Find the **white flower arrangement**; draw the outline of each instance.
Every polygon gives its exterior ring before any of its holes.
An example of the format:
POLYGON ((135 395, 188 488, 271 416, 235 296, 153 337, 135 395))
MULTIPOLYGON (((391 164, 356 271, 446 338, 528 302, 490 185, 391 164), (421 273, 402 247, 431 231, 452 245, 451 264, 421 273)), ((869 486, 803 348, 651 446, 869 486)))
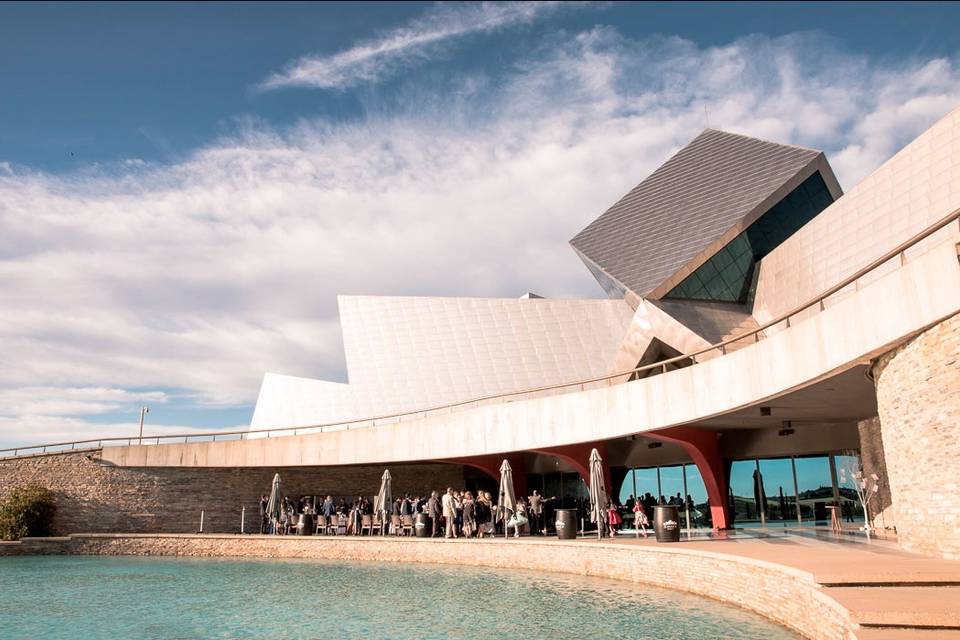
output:
POLYGON ((870 502, 879 493, 879 478, 877 474, 873 473, 868 476, 864 474, 859 457, 851 456, 846 466, 839 469, 839 482, 846 484, 855 490, 862 507, 864 515, 864 526, 860 529, 865 532, 868 539, 873 528, 870 524, 869 509, 870 502))

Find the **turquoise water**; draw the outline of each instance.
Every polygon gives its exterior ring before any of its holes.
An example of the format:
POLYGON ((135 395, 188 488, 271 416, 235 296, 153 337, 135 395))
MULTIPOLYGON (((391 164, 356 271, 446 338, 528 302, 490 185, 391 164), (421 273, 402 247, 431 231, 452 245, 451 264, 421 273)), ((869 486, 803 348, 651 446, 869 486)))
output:
POLYGON ((388 638, 406 640, 429 638, 516 639, 646 638, 700 640, 723 638, 778 640, 799 637, 753 614, 692 595, 615 581, 552 574, 424 565, 359 563, 294 560, 243 560, 113 557, 0 557, 0 635, 4 640, 27 639, 101 640, 233 638, 301 639, 388 638))

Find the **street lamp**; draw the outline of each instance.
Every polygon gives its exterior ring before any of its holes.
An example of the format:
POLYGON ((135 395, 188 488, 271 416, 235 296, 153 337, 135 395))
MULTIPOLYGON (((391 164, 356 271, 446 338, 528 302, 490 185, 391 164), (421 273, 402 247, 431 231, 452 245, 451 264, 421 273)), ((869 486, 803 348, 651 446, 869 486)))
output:
POLYGON ((144 422, 145 414, 149 412, 149 407, 143 405, 140 409, 139 432, 139 440, 138 444, 142 444, 142 438, 144 422))

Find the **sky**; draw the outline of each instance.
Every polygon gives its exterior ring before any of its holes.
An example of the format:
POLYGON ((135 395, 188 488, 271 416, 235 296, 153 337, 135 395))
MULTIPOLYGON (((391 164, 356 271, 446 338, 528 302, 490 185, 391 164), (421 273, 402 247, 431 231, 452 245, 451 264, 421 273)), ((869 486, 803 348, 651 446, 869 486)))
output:
POLYGON ((518 296, 529 290, 551 297, 599 297, 603 294, 566 242, 706 126, 824 150, 844 187, 851 187, 960 102, 960 4, 740 3, 208 3, 0 3, 0 446, 136 433, 140 405, 149 405, 146 434, 246 427, 265 371, 346 381, 336 304, 336 294, 518 296))

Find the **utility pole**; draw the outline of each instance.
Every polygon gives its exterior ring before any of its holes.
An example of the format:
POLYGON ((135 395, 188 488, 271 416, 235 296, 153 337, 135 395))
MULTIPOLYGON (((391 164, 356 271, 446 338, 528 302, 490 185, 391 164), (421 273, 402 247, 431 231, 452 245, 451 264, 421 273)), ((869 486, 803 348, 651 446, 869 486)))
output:
POLYGON ((145 414, 149 412, 149 407, 143 405, 140 409, 139 430, 139 440, 138 444, 142 444, 143 429, 144 423, 145 414))

